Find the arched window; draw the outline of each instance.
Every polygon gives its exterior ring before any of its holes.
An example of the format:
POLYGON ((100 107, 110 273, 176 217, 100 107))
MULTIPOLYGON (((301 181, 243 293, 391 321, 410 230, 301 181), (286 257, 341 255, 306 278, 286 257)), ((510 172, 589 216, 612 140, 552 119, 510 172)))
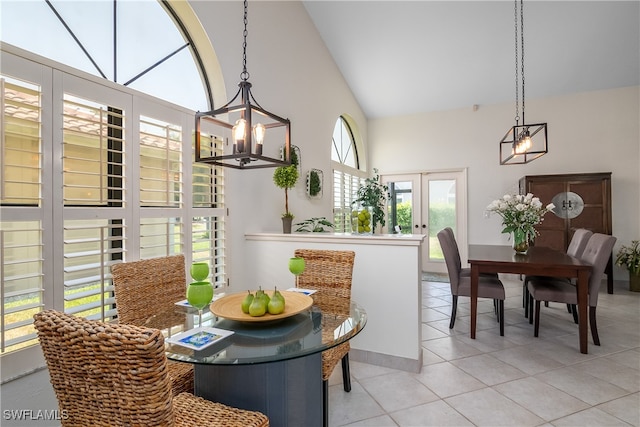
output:
POLYGON ((185 28, 173 23, 176 17, 170 4, 153 1, 68 1, 51 0, 46 1, 14 1, 2 2, 2 41, 75 68, 196 111, 201 110, 206 111, 212 102, 208 89, 208 78, 201 66, 200 56, 185 28))
MULTIPOLYGON (((3 121, 0 163, 0 221, 3 321, 0 338, 4 380, 34 369, 41 357, 32 323, 32 314, 48 307, 93 319, 111 320, 116 314, 109 267, 117 262, 184 253, 188 261, 210 261, 212 282, 225 283, 225 226, 224 178, 222 169, 192 162, 194 111, 210 109, 213 105, 211 85, 220 93, 221 81, 211 82, 200 58, 204 54, 209 67, 218 65, 213 52, 197 52, 187 29, 193 29, 172 10, 170 1, 2 1, 0 92, 3 121)), ((203 136, 213 151, 222 149, 210 134, 203 136)), ((185 16, 186 1, 173 4, 185 16)), ((192 11, 191 24, 198 22, 192 11)))
POLYGON ((333 194, 334 205, 333 212, 335 228, 335 232, 351 232, 351 203, 356 197, 356 192, 366 175, 365 171, 360 170, 361 160, 359 155, 354 126, 348 116, 343 115, 338 118, 333 131, 332 144, 333 194))

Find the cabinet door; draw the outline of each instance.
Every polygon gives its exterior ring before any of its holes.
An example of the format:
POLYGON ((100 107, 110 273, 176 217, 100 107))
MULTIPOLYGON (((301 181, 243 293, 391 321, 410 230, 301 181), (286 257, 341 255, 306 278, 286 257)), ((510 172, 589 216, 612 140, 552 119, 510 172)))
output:
MULTIPOLYGON (((551 212, 544 216, 544 220, 536 229, 540 234, 536 238, 534 244, 538 246, 550 247, 557 250, 565 251, 568 244, 566 228, 566 219, 558 216, 555 213, 551 212)), ((526 192, 530 192, 542 202, 545 206, 550 203, 557 194, 566 192, 566 185, 564 182, 542 181, 528 181, 526 192)))
POLYGON ((568 190, 579 195, 585 204, 581 214, 573 218, 568 219, 569 223, 569 229, 572 233, 576 229, 581 228, 585 228, 590 230, 595 233, 609 234, 607 212, 608 212, 607 201, 607 193, 604 179, 596 181, 568 182, 568 190))

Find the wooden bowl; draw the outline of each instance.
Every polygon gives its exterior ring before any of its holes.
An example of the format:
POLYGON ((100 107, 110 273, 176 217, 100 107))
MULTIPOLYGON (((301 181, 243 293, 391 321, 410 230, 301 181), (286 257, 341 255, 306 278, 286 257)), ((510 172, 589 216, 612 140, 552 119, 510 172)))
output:
MULTIPOLYGON (((275 315, 267 313, 263 316, 255 317, 243 312, 241 305, 243 300, 246 296, 248 292, 243 292, 227 295, 211 303, 210 308, 211 312, 220 317, 232 320, 246 322, 266 322, 285 318, 293 316, 309 308, 313 303, 313 299, 309 296, 298 292, 284 291, 279 291, 283 296, 285 300, 285 308, 283 313, 275 315)), ((274 291, 264 291, 271 297, 274 291)))

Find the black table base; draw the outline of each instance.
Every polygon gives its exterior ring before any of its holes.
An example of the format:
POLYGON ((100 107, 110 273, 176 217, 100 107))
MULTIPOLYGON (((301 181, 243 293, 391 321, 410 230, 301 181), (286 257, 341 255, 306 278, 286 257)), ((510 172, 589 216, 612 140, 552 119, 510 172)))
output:
POLYGON ((195 364, 195 394, 209 400, 244 409, 257 410, 267 415, 272 427, 313 427, 322 425, 322 391, 321 352, 307 356, 283 361, 238 366, 234 365, 215 365, 195 364))

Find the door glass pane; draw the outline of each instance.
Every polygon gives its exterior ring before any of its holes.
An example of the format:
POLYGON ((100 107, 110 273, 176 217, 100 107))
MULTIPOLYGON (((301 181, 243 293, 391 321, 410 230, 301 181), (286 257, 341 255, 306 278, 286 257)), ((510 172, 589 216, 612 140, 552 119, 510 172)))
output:
POLYGON ((388 205, 388 221, 389 233, 395 233, 395 227, 399 225, 401 234, 412 234, 413 214, 412 180, 404 182, 389 182, 388 185, 390 195, 388 205))
POLYGON ((443 180, 429 180, 429 210, 428 214, 429 244, 429 258, 434 259, 444 259, 441 249, 437 239, 437 232, 446 227, 451 227, 456 233, 456 181, 452 179, 447 179, 443 180))

